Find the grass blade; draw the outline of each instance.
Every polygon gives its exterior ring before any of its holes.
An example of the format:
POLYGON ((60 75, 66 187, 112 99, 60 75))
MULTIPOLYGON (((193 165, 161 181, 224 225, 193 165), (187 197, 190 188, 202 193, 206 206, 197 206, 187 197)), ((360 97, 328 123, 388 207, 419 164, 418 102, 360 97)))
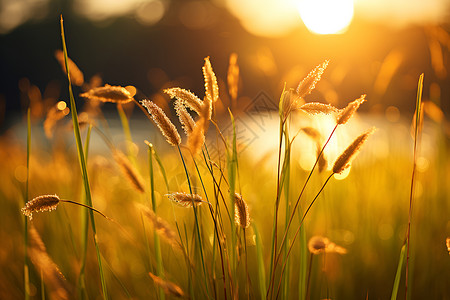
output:
MULTIPOLYGON (((64 55, 65 64, 68 82, 68 86, 71 110, 74 132, 78 154, 79 161, 84 185, 86 198, 88 205, 92 207, 92 203, 90 187, 87 171, 86 163, 82 144, 75 101, 73 95, 69 69, 68 62, 68 57, 65 39, 63 21, 62 15, 60 20, 62 43, 64 55)), ((108 299, 108 294, 106 286, 105 277, 103 271, 100 252, 97 241, 96 232, 95 222, 94 218, 93 211, 89 210, 90 214, 91 224, 94 235, 94 242, 96 250, 97 257, 102 289, 102 294, 104 299, 108 299)))
POLYGON ((401 249, 398 265, 395 277, 393 288, 391 296, 391 300, 396 300, 397 298, 401 276, 403 265, 405 261, 406 248, 405 246, 407 245, 404 244, 401 249))

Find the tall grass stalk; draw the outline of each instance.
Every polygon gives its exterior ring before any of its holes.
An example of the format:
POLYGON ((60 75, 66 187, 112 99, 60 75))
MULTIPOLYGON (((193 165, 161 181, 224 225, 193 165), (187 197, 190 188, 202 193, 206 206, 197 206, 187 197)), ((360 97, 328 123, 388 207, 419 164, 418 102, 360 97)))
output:
MULTIPOLYGON (((60 20, 62 43, 64 55, 67 77, 72 119, 78 154, 79 161, 83 179, 85 191, 86 198, 88 205, 92 207, 92 203, 90 187, 87 171, 86 163, 82 144, 75 101, 73 95, 69 69, 68 62, 68 57, 64 33, 63 18, 61 14, 61 20, 60 20)), ((93 211, 89 210, 90 214, 91 224, 94 236, 94 242, 96 250, 97 257, 100 276, 102 289, 102 295, 104 299, 108 299, 108 295, 105 278, 103 271, 101 257, 99 247, 97 241, 97 235, 93 211)))
POLYGON ((233 287, 237 290, 232 290, 232 295, 236 295, 238 293, 237 286, 238 288, 237 281, 237 248, 236 250, 237 240, 236 229, 234 220, 235 212, 235 190, 237 170, 237 156, 236 135, 235 120, 230 110, 229 112, 232 124, 233 132, 231 150, 227 148, 227 163, 228 177, 229 189, 230 207, 231 211, 230 214, 231 236, 231 268, 232 280, 236 283, 233 287))
MULTIPOLYGON (((204 280, 206 291, 208 298, 210 297, 209 293, 208 280, 209 277, 206 268, 205 261, 204 263, 203 245, 201 237, 199 224, 198 219, 197 207, 196 206, 193 201, 192 205, 195 221, 195 227, 198 245, 199 246, 194 249, 198 249, 201 260, 203 270, 204 280)), ((188 183, 189 189, 191 195, 193 194, 191 182, 189 172, 188 172, 184 157, 183 156, 179 145, 177 145, 177 148, 182 162, 188 183)))
MULTIPOLYGON (((81 265, 78 282, 78 288, 79 298, 83 299, 87 298, 86 284, 85 279, 85 270, 87 253, 88 241, 89 217, 89 212, 86 210, 81 210, 81 249, 82 247, 81 256, 81 265)), ((88 157, 90 140, 92 125, 89 125, 86 137, 84 153, 86 161, 87 162, 88 157)), ((86 199, 85 192, 82 196, 82 203, 88 205, 86 199)))
MULTIPOLYGON (((29 264, 27 248, 28 248, 28 218, 24 215, 24 280, 25 298, 26 300, 30 299, 30 292, 29 271, 29 264)), ((26 181, 24 203, 28 202, 29 192, 29 182, 30 164, 31 142, 31 111, 29 107, 27 110, 27 141, 26 164, 27 168, 26 181)))
MULTIPOLYGON (((150 193, 152 208, 156 214, 156 202, 154 186, 153 160, 153 146, 149 143, 148 148, 149 165, 150 185, 150 193)), ((156 275, 159 277, 164 278, 164 273, 163 262, 161 253, 160 240, 158 234, 154 230, 154 247, 157 265, 156 271, 156 275)), ((165 295, 163 290, 160 286, 159 291, 159 298, 165 300, 165 295)))
POLYGON ((218 226, 216 217, 210 201, 209 200, 207 192, 199 169, 194 157, 192 155, 192 159, 194 164, 202 186, 208 205, 209 210, 211 215, 211 217, 214 223, 214 234, 215 232, 213 243, 213 248, 212 271, 215 276, 215 246, 216 240, 219 249, 219 253, 221 262, 222 277, 224 292, 224 296, 226 300, 227 298, 226 285, 226 280, 224 264, 223 257, 222 244, 220 240, 219 231, 219 226, 218 226))
POLYGON ((414 196, 415 180, 415 176, 417 163, 417 159, 419 150, 418 149, 420 142, 421 129, 422 121, 422 112, 423 108, 422 103, 422 92, 423 86, 424 74, 422 73, 419 78, 418 83, 416 103, 415 116, 414 138, 413 159, 413 167, 411 181, 409 203, 408 225, 406 237, 406 268, 405 291, 405 299, 408 299, 408 293, 410 293, 410 288, 408 291, 408 281, 410 278, 409 258, 410 256, 410 237, 412 213, 412 208, 414 196))
MULTIPOLYGON (((289 247, 288 254, 287 252, 287 256, 288 258, 290 254, 294 244, 295 244, 296 237, 297 237, 303 224, 304 220, 312 206, 325 187, 329 181, 333 176, 336 173, 332 172, 334 173, 331 173, 323 184, 319 191, 311 202, 310 204, 304 213, 296 232, 289 247)), ((283 264, 283 265, 280 276, 283 277, 283 274, 287 265, 287 260, 285 260, 283 264)), ((281 282, 281 278, 277 289, 277 299, 279 294, 282 281, 281 282)), ((281 253, 277 257, 276 261, 277 263, 281 255, 281 253)))

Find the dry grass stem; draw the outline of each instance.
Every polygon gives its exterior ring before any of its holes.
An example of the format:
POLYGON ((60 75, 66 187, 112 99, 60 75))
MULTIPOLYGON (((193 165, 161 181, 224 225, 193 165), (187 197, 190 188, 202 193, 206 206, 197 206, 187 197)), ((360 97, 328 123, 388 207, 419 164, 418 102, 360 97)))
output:
POLYGON ((176 112, 179 118, 180 123, 181 123, 186 135, 189 137, 190 135, 193 131, 195 127, 195 122, 191 115, 189 113, 184 105, 181 100, 176 100, 174 105, 175 109, 176 112))
POLYGON ((315 67, 299 84, 296 91, 299 97, 303 97, 311 93, 311 92, 315 87, 315 86, 320 79, 327 66, 328 66, 329 60, 325 60, 323 63, 315 67))
POLYGON ((352 161, 356 156, 364 143, 371 134, 375 132, 375 128, 374 127, 362 134, 355 139, 350 146, 348 146, 344 152, 338 157, 334 164, 333 169, 333 173, 337 174, 341 173, 350 166, 352 161))
POLYGON ((191 207, 194 205, 198 206, 202 204, 204 202, 201 196, 197 194, 191 194, 180 192, 176 192, 168 194, 164 195, 167 196, 170 200, 183 207, 191 207))
POLYGON ((176 98, 184 105, 188 107, 195 112, 200 115, 202 113, 203 105, 203 101, 200 99, 194 94, 188 90, 176 87, 177 88, 172 88, 166 89, 163 91, 167 94, 172 98, 176 98))
POLYGON ((182 289, 177 285, 172 282, 163 279, 149 272, 149 274, 155 284, 163 289, 164 293, 171 296, 181 298, 185 295, 182 289))
POLYGON ((366 101, 365 99, 366 95, 362 95, 361 97, 355 100, 350 103, 342 110, 340 112, 337 118, 337 124, 345 124, 353 115, 362 103, 366 101))
POLYGON ((58 121, 65 117, 70 111, 65 102, 61 101, 60 101, 48 110, 46 118, 43 124, 45 134, 49 139, 53 137, 53 130, 57 122, 58 121))
POLYGON ((175 146, 179 145, 181 143, 181 139, 179 134, 176 128, 161 108, 151 101, 147 100, 142 100, 141 103, 148 111, 151 116, 153 121, 157 126, 170 145, 175 146))
POLYGON ((102 102, 122 103, 127 103, 133 100, 133 94, 127 89, 121 86, 113 86, 106 84, 105 86, 101 87, 94 88, 84 93, 80 94, 81 97, 87 98, 91 100, 96 100, 102 102))
MULTIPOLYGON (((82 86, 84 82, 84 76, 82 72, 74 62, 69 58, 68 59, 68 63, 70 75, 71 82, 75 85, 80 86, 82 86)), ((64 73, 66 73, 66 69, 64 55, 63 51, 59 50, 55 50, 55 58, 57 59, 61 66, 64 73)))
POLYGON ((308 244, 308 248, 309 252, 315 255, 322 253, 333 253, 344 254, 348 253, 346 249, 331 242, 328 238, 320 236, 314 236, 309 240, 308 244))
POLYGON ((201 148, 205 141, 205 123, 206 123, 204 118, 200 118, 195 124, 194 128, 192 132, 188 137, 187 145, 191 152, 194 156, 198 154, 200 152, 201 148))
POLYGON ((31 260, 35 266, 37 270, 42 272, 44 281, 48 290, 51 299, 71 299, 68 285, 64 277, 57 266, 50 257, 47 252, 45 246, 38 233, 34 226, 30 226, 28 234, 29 234, 29 240, 28 253, 31 260))
POLYGON ((232 101, 236 101, 238 93, 239 77, 239 67, 237 63, 237 57, 238 57, 236 53, 232 53, 230 56, 229 60, 229 64, 227 76, 227 80, 230 97, 231 97, 232 101))
POLYGON ((301 106, 300 105, 300 109, 307 113, 312 115, 323 114, 335 114, 339 113, 339 109, 329 104, 325 104, 316 102, 309 102, 311 103, 306 103, 301 106))
POLYGON ((56 195, 43 195, 34 198, 26 203, 25 208, 24 206, 21 210, 24 215, 29 217, 30 220, 32 220, 32 214, 35 212, 39 212, 50 211, 55 210, 58 205, 60 201, 60 198, 56 195))
POLYGON ((243 199, 241 194, 235 193, 235 223, 239 226, 245 229, 249 227, 250 225, 250 216, 248 206, 244 200, 243 199))
POLYGON ((114 150, 113 153, 113 157, 116 162, 135 189, 142 193, 146 192, 145 191, 144 185, 144 181, 141 176, 131 163, 127 157, 120 151, 118 150, 114 150))

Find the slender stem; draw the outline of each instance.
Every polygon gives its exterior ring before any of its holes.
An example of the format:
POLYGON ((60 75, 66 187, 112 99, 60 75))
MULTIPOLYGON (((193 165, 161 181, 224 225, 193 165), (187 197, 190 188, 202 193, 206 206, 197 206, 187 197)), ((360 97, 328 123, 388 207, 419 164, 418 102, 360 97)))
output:
POLYGON ((211 204, 208 198, 207 192, 205 187, 196 162, 193 156, 192 155, 192 159, 194 163, 196 169, 207 201, 211 216, 212 219, 214 223, 214 227, 219 249, 221 262, 222 274, 224 291, 224 295, 225 299, 227 299, 226 286, 226 281, 224 265, 223 258, 222 248, 219 234, 218 229, 218 225, 216 220, 214 216, 214 212, 211 204))
MULTIPOLYGON (((315 197, 312 201, 303 215, 299 225, 291 243, 287 254, 286 259, 283 265, 280 277, 280 281, 277 290, 277 299, 279 294, 281 283, 281 279, 282 277, 287 264, 286 265, 287 260, 295 242, 297 236, 303 223, 306 216, 320 194, 325 187, 328 182, 332 177, 335 173, 331 173, 329 177, 328 177, 315 197)), ((276 262, 277 264, 281 255, 281 251, 277 257, 276 262)))
MULTIPOLYGON (((24 215, 24 280, 25 296, 25 300, 31 299, 30 298, 29 273, 28 255, 27 251, 28 245, 28 218, 24 215)), ((27 167, 26 181, 24 202, 26 203, 28 199, 29 193, 29 177, 31 145, 31 112, 29 107, 27 113, 27 155, 26 159, 27 167)))
POLYGON ((89 209, 99 214, 105 218, 110 221, 115 221, 104 214, 100 211, 88 205, 87 205, 77 202, 69 200, 60 199, 61 202, 69 203, 81 206, 89 209))
MULTIPOLYGON (((204 275, 205 285, 207 292, 209 298, 209 292, 206 267, 204 261, 203 253, 202 244, 199 225, 198 222, 197 209, 195 204, 192 199, 192 204, 194 215, 195 220, 195 224, 199 246, 198 248, 199 248, 202 264, 204 275)), ((191 196, 193 194, 192 189, 190 178, 185 161, 183 156, 179 145, 177 145, 178 150, 185 172, 191 196)))

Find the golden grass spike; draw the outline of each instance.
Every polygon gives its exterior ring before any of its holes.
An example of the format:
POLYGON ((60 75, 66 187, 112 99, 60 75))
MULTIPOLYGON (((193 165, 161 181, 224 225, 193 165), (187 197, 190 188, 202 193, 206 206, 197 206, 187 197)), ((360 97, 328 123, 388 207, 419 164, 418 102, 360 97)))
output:
POLYGON ((30 220, 32 220, 32 214, 35 212, 39 212, 50 211, 55 210, 58 205, 60 201, 60 198, 56 195, 42 195, 37 197, 36 197, 26 203, 25 208, 24 206, 21 210, 24 215, 29 217, 30 220))
POLYGON ((245 229, 249 227, 250 225, 250 216, 248 206, 244 200, 243 199, 241 194, 235 193, 235 223, 239 226, 245 229))
POLYGON ((72 294, 64 277, 57 266, 50 257, 47 252, 45 246, 40 237, 37 231, 32 224, 29 228, 29 239, 28 254, 31 260, 36 267, 36 269, 42 272, 45 283, 49 293, 50 299, 72 299, 69 295, 73 295, 72 294))
POLYGON ((151 101, 145 99, 140 102, 145 107, 146 107, 149 113, 152 117, 152 119, 155 124, 159 129, 170 145, 175 146, 179 145, 181 143, 181 139, 179 134, 176 128, 161 108, 151 101))
POLYGON ((334 114, 339 112, 339 110, 335 107, 329 104, 325 104, 316 102, 309 102, 311 103, 306 103, 301 106, 300 105, 300 109, 307 113, 312 115, 323 114, 334 114))
POLYGON ((218 88, 217 79, 212 67, 209 57, 209 56, 204 59, 205 63, 202 69, 204 77, 205 87, 205 94, 213 103, 217 101, 219 97, 219 93, 218 88))
POLYGON ((232 101, 236 101, 238 93, 239 77, 239 67, 237 63, 237 57, 238 57, 236 53, 232 53, 230 56, 229 60, 229 64, 227 76, 227 80, 230 97, 231 97, 232 101))
POLYGON ((286 119, 292 111, 299 109, 304 103, 304 100, 295 93, 293 89, 289 89, 291 90, 284 91, 283 95, 280 101, 282 101, 281 106, 281 112, 284 120, 285 119, 286 119))
POLYGON ((311 93, 311 92, 315 87, 316 83, 320 80, 323 73, 328 65, 329 61, 330 60, 325 60, 323 63, 315 67, 299 84, 296 91, 299 97, 303 97, 311 93))
POLYGON ((181 123, 186 135, 189 137, 190 135, 193 131, 195 126, 195 122, 191 115, 190 115, 186 109, 186 108, 181 100, 177 99, 174 104, 175 110, 179 118, 180 123, 181 123))
POLYGON ((118 103, 122 104, 130 102, 133 100, 133 96, 130 91, 125 88, 121 86, 113 86, 106 84, 105 86, 101 87, 94 88, 84 93, 80 94, 81 97, 87 98, 91 100, 95 100, 103 102, 107 102, 118 103))
POLYGON ((351 163, 358 153, 364 143, 371 134, 375 132, 375 128, 374 127, 357 137, 345 150, 336 160, 333 167, 332 171, 337 174, 341 173, 351 165, 351 163))
POLYGON ((328 238, 320 236, 314 236, 309 240, 308 244, 308 248, 309 252, 315 255, 325 252, 327 253, 331 253, 346 254, 347 250, 346 249, 342 247, 337 245, 329 240, 328 238))
POLYGON ((152 279, 155 284, 163 289, 164 293, 171 296, 181 298, 185 296, 185 295, 182 289, 177 285, 172 282, 163 279, 157 276, 150 272, 149 271, 149 275, 152 279))
POLYGON ((188 137, 187 145, 191 152, 194 156, 198 154, 200 151, 205 141, 205 125, 206 123, 204 118, 200 118, 195 124, 194 129, 190 135, 188 137))
POLYGON ((194 203, 194 205, 198 206, 202 204, 204 202, 201 196, 197 194, 191 194, 180 192, 175 192, 173 193, 168 194, 164 195, 167 196, 170 200, 183 207, 192 207, 194 203))
POLYGON ((59 102, 49 109, 47 113, 46 118, 43 124, 45 134, 49 139, 53 137, 53 130, 57 122, 58 121, 65 117, 70 111, 70 109, 69 109, 64 101, 59 101, 59 102))
POLYGON ((181 249, 182 248, 179 242, 178 242, 176 233, 171 229, 168 223, 161 218, 156 215, 153 210, 141 204, 136 204, 137 208, 142 212, 144 216, 148 218, 153 225, 154 229, 161 238, 165 239, 168 243, 181 249))
POLYGON ((128 159, 122 152, 118 150, 114 150, 113 153, 113 157, 116 162, 135 189, 142 193, 146 192, 145 191, 144 185, 144 181, 141 176, 128 159))
POLYGON ((171 98, 177 98, 184 105, 188 107, 195 112, 200 115, 202 112, 203 103, 201 99, 200 99, 193 93, 188 90, 176 87, 177 88, 172 88, 166 89, 165 88, 164 93, 168 94, 171 98))
POLYGON ((345 124, 354 114, 361 104, 365 102, 366 101, 365 99, 366 95, 364 94, 365 95, 361 95, 361 97, 351 102, 342 110, 340 112, 337 118, 337 124, 345 124))
MULTIPOLYGON (((74 62, 69 58, 68 57, 68 61, 70 76, 71 81, 74 85, 81 86, 82 86, 84 82, 84 76, 82 72, 74 62)), ((62 68, 64 73, 66 73, 66 71, 64 55, 63 51, 59 50, 55 50, 55 57, 58 61, 60 64, 62 68)))

